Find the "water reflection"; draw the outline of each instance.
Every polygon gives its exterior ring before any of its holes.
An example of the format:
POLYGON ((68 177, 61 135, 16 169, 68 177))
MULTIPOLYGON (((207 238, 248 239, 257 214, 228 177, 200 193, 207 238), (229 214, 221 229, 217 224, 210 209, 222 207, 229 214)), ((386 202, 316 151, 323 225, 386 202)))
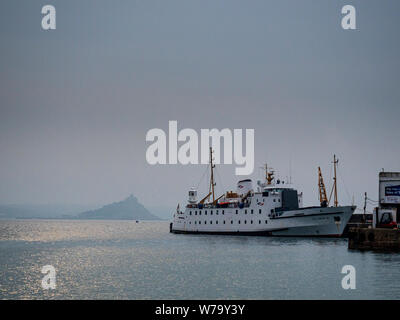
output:
POLYGON ((102 221, 68 221, 18 220, 14 221, 0 221, 0 298, 25 299, 222 299, 398 299, 400 291, 400 255, 381 253, 352 251, 347 249, 347 239, 258 237, 239 236, 178 235, 168 233, 168 222, 102 221), (46 264, 55 265, 57 272, 57 289, 53 291, 43 291, 40 285, 42 275, 39 270, 46 264), (341 286, 341 268, 348 263, 356 267, 357 273, 357 290, 343 290, 341 286))

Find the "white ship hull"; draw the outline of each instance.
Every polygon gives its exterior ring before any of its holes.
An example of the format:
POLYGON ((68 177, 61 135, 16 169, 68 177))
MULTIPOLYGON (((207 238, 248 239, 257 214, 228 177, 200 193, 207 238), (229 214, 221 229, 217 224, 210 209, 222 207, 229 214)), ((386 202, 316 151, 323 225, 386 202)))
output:
POLYGON ((212 152, 210 148, 210 166, 211 170, 210 193, 198 202, 196 187, 188 191, 188 202, 183 213, 178 206, 169 230, 174 233, 192 233, 215 234, 244 235, 293 236, 304 236, 337 237, 341 236, 356 207, 352 206, 338 206, 336 183, 336 158, 334 157, 335 180, 334 187, 334 206, 327 207, 326 192, 320 169, 319 170, 320 207, 303 207, 303 194, 279 179, 275 181, 273 170, 269 171, 265 164, 265 182, 257 181, 257 191, 253 190, 252 179, 245 179, 238 182, 236 192, 227 192, 218 198, 215 198, 213 172, 212 152))
POLYGON ((341 236, 355 208, 354 206, 344 206, 340 207, 322 207, 300 208, 296 210, 282 211, 279 216, 272 216, 267 210, 251 208, 222 208, 216 209, 205 208, 201 210, 194 208, 187 208, 182 214, 176 214, 174 221, 171 225, 171 232, 176 233, 220 234, 235 235, 255 235, 278 236, 296 236, 337 237, 341 236), (197 211, 196 215, 193 213, 197 211))

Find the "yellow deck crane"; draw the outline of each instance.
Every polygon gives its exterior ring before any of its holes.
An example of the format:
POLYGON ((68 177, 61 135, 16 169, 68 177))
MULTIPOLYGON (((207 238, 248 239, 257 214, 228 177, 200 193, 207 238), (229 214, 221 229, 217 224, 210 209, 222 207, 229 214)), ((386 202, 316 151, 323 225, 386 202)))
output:
POLYGON ((209 198, 212 193, 213 192, 209 192, 209 194, 201 200, 199 202, 200 204, 204 204, 205 201, 209 198))
POLYGON ((318 180, 319 194, 319 198, 321 206, 321 207, 325 207, 328 205, 328 201, 326 191, 325 185, 323 179, 322 173, 320 167, 318 167, 318 180))
POLYGON ((321 171, 320 167, 318 167, 319 179, 318 178, 319 195, 321 206, 324 207, 328 206, 331 200, 333 194, 334 196, 334 206, 338 208, 338 204, 337 183, 337 174, 336 172, 338 161, 335 154, 334 156, 333 162, 334 170, 333 185, 330 193, 329 200, 327 198, 326 190, 321 171))

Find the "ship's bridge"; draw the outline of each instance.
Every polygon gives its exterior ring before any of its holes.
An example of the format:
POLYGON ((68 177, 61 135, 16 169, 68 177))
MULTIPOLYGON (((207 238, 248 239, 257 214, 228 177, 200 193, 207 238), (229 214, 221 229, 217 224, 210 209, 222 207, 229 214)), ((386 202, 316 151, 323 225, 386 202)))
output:
POLYGON ((294 188, 293 187, 288 185, 286 186, 281 186, 283 185, 278 186, 274 185, 271 185, 263 188, 264 191, 275 191, 290 190, 294 190, 294 188))

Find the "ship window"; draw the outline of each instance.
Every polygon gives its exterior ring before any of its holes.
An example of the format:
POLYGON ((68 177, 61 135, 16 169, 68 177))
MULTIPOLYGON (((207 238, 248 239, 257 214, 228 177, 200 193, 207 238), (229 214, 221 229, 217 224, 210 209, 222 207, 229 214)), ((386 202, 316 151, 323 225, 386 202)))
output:
POLYGON ((253 220, 251 220, 251 224, 253 224, 253 220))
POLYGON ((192 212, 190 210, 190 215, 192 215, 192 212))
POLYGON ((218 220, 217 219, 216 224, 218 224, 218 220))
POLYGON ((276 199, 273 199, 273 202, 276 202, 276 199))
POLYGON ((259 210, 259 214, 261 214, 262 210, 260 208, 259 210))
POLYGON ((197 221, 195 221, 195 224, 197 224, 197 221))
POLYGON ((244 223, 247 224, 247 221, 245 219, 244 223))
POLYGON ((231 224, 233 224, 233 220, 231 220, 231 224))
POLYGON ((195 215, 197 215, 197 211, 195 211, 195 215))
POLYGON ((253 214, 253 209, 251 209, 251 214, 253 214))
POLYGON ((247 209, 245 209, 245 214, 247 214, 247 209))
POLYGON ((201 221, 199 221, 199 224, 201 224, 201 221))
POLYGON ((191 224, 191 221, 188 223, 191 224))
POLYGON ((216 215, 218 215, 218 209, 216 212, 216 215))
POLYGON ((210 224, 212 224, 212 221, 210 221, 210 224))
POLYGON ((224 219, 223 224, 225 224, 225 220, 224 219))
POLYGON ((199 211, 199 215, 201 215, 201 213, 203 212, 199 211))
POLYGON ((265 224, 269 223, 267 221, 267 220, 265 220, 265 224))
POLYGON ((236 214, 238 214, 238 210, 236 210, 236 214))
POLYGON ((222 214, 224 214, 224 210, 222 210, 222 214))
POLYGON ((207 215, 207 210, 205 210, 205 215, 207 215))
POLYGON ((204 221, 204 224, 207 224, 207 221, 204 221))
POLYGON ((259 220, 259 224, 261 224, 261 220, 259 220))
POLYGON ((210 212, 210 215, 214 214, 213 213, 212 209, 210 212))
POLYGON ((238 223, 239 224, 242 222, 239 220, 238 223))
POLYGON ((275 212, 273 211, 275 210, 271 209, 271 213, 275 212))
POLYGON ((280 199, 278 199, 278 202, 280 202, 280 199))

